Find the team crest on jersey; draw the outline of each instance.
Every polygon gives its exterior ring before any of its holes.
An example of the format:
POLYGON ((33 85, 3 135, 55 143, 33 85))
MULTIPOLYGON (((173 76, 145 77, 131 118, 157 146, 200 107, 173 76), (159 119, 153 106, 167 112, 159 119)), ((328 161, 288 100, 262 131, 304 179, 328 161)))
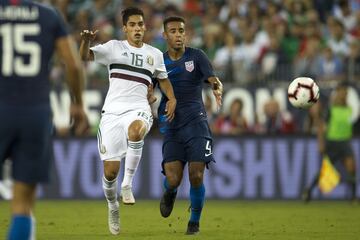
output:
POLYGON ((147 62, 149 65, 153 65, 154 63, 154 58, 152 56, 148 56, 147 58, 147 62))
POLYGON ((185 68, 188 72, 192 72, 194 69, 194 62, 192 61, 189 61, 185 62, 185 68))

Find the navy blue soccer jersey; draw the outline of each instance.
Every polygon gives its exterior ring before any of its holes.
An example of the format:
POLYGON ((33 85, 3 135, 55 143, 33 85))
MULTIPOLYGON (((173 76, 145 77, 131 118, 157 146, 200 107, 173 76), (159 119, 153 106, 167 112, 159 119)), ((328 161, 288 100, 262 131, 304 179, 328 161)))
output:
POLYGON ((54 10, 34 2, 22 0, 0 0, 0 104, 11 105, 29 105, 29 106, 49 104, 49 91, 50 85, 48 77, 49 75, 49 63, 54 51, 55 42, 58 38, 66 36, 68 34, 64 23, 60 15, 54 10))
POLYGON ((214 76, 213 70, 210 62, 204 52, 198 49, 186 47, 184 54, 180 59, 175 61, 171 60, 167 52, 164 53, 164 62, 166 66, 168 77, 172 84, 175 96, 177 100, 177 104, 175 112, 175 117, 172 122, 166 122, 165 109, 167 98, 163 93, 158 111, 158 113, 160 124, 160 131, 163 133, 170 129, 177 129, 190 123, 196 123, 203 120, 207 120, 206 113, 202 99, 202 95, 203 83, 207 81, 208 78, 214 76))

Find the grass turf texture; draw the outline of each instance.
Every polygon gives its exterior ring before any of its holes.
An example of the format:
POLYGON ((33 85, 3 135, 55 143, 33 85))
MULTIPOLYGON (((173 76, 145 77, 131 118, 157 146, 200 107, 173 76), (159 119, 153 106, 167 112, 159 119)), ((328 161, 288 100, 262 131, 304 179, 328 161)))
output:
MULTIPOLYGON (((169 218, 165 219, 159 215, 159 201, 149 201, 139 199, 134 206, 127 206, 121 205, 120 209, 121 219, 121 233, 117 236, 113 236, 109 233, 107 225, 107 206, 105 201, 38 201, 36 206, 37 230, 37 240, 48 239, 86 240, 97 239, 155 239, 159 240, 178 239, 218 239, 222 240, 231 239, 274 239, 279 240, 302 239, 345 239, 349 240, 360 239, 360 205, 342 201, 315 201, 307 204, 297 201, 219 201, 207 200, 200 225, 200 234, 196 236, 188 236, 184 235, 189 217, 188 206, 188 201, 176 201, 173 213, 169 218)), ((0 201, 0 239, 5 239, 10 214, 9 207, 9 202, 0 201)))

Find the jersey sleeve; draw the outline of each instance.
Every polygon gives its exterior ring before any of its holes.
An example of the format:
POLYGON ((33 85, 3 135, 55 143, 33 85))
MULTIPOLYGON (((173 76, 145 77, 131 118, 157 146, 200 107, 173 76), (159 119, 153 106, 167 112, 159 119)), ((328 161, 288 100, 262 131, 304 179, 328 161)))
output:
POLYGON ((159 52, 157 56, 157 65, 155 69, 154 76, 155 78, 162 79, 168 78, 168 77, 165 64, 164 61, 163 54, 159 51, 159 52))
POLYGON ((101 64, 106 65, 107 65, 110 63, 111 57, 110 57, 113 51, 113 42, 112 40, 103 44, 99 44, 90 48, 93 52, 94 56, 94 61, 101 64))
POLYGON ((203 78, 206 82, 208 78, 211 77, 215 76, 212 65, 211 64, 208 58, 205 53, 201 50, 198 50, 197 59, 197 68, 200 69, 201 72, 203 76, 203 78))
POLYGON ((54 31, 55 37, 56 39, 61 37, 65 37, 65 36, 69 35, 69 33, 63 18, 60 13, 56 10, 54 10, 54 15, 56 19, 55 23, 56 23, 54 31))

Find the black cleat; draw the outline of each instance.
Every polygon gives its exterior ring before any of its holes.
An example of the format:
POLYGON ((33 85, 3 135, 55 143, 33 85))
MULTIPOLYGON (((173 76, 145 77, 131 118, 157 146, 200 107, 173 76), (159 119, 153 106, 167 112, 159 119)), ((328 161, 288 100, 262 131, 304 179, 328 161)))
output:
POLYGON ((173 209, 173 208, 177 193, 177 191, 173 192, 169 191, 165 191, 161 199, 160 204, 160 210, 162 217, 167 218, 171 213, 173 209))
POLYGON ((305 188, 302 194, 302 200, 306 203, 310 202, 311 198, 312 200, 310 189, 306 188, 305 188))
POLYGON ((199 227, 199 222, 193 222, 189 221, 188 223, 187 232, 186 230, 186 235, 195 235, 199 233, 200 232, 199 227))

